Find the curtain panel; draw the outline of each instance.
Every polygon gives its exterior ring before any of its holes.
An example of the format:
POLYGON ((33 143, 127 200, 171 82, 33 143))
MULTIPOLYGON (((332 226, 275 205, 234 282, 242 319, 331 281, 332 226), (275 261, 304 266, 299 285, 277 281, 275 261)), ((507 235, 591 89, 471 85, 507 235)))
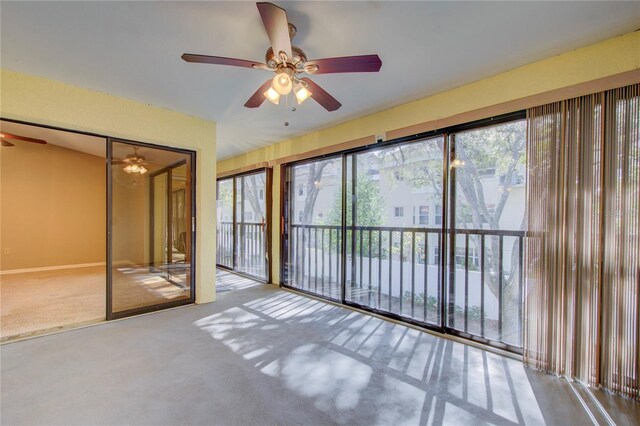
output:
POLYGON ((630 86, 532 108, 527 111, 528 162, 527 199, 528 236, 525 249, 526 265, 523 354, 524 362, 537 369, 573 378, 593 386, 600 386, 622 395, 640 398, 639 382, 640 362, 638 347, 640 336, 638 310, 640 296, 640 83, 630 86))

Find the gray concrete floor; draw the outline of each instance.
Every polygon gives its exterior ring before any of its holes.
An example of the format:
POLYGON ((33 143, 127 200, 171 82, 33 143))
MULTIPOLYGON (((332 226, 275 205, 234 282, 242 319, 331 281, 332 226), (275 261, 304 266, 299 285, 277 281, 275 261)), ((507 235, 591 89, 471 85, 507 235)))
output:
POLYGON ((574 425, 607 424, 607 415, 618 424, 637 424, 640 417, 640 404, 524 368, 519 361, 309 298, 224 274, 219 281, 231 290, 219 294, 217 303, 185 307, 1 346, 1 422, 6 425, 25 424, 172 424, 257 425, 278 424, 377 424, 386 425, 409 424, 549 424, 574 425))

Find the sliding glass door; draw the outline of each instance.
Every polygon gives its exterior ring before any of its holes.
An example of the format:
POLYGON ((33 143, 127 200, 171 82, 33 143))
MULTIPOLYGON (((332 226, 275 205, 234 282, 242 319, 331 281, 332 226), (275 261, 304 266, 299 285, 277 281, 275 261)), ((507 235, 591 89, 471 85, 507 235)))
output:
POLYGON ((448 271, 448 293, 447 326, 456 331, 521 348, 523 267, 523 244, 525 224, 526 122, 522 119, 502 124, 463 131, 450 134, 451 157, 450 188, 451 194, 448 271))
POLYGON ((108 148, 109 154, 109 219, 108 288, 107 313, 108 319, 116 318, 162 308, 194 302, 194 229, 193 152, 177 150, 114 140, 109 140, 108 148))
POLYGON ((283 272, 283 281, 288 286, 321 295, 336 300, 341 300, 342 262, 343 243, 342 239, 343 203, 343 160, 340 156, 297 164, 288 167, 285 185, 285 212, 287 229, 283 242, 285 265, 283 272))
POLYGON ((290 164, 285 168, 282 249, 282 284, 297 289, 385 315, 516 351, 522 346, 523 249, 525 208, 526 128, 524 117, 520 113, 450 128, 400 142, 356 149, 336 155, 290 164))
POLYGON ((217 185, 217 265, 236 271, 264 281, 268 281, 268 232, 270 201, 268 197, 268 183, 269 175, 267 169, 218 180, 217 185))
POLYGON ((346 155, 348 198, 353 201, 347 204, 347 268, 345 301, 399 316, 435 325, 440 323, 441 290, 440 292, 441 270, 443 199, 444 138, 440 136, 434 138, 346 155))
POLYGON ((233 213, 234 205, 233 201, 234 191, 234 179, 230 178, 217 181, 217 190, 216 194, 217 200, 217 224, 216 253, 217 265, 232 269, 234 260, 234 242, 233 213))

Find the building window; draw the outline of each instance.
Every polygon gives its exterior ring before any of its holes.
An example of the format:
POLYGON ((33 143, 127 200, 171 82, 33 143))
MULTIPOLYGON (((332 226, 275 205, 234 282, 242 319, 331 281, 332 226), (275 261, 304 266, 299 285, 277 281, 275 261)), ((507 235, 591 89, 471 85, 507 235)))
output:
POLYGON ((397 217, 403 217, 404 215, 404 208, 402 207, 395 207, 394 210, 394 216, 397 217))
POLYGON ((304 196, 304 186, 302 185, 299 186, 298 195, 300 196, 304 196))
POLYGON ((418 223, 421 225, 428 225, 429 223, 429 206, 419 206, 419 219, 418 223))
POLYGON ((298 213, 298 221, 301 223, 303 220, 303 212, 301 209, 298 213))
POLYGON ((436 204, 435 207, 434 217, 435 225, 442 225, 442 207, 440 204, 436 204))
POLYGON ((261 189, 259 191, 259 199, 262 200, 264 199, 264 191, 265 190, 261 189))
POLYGON ((477 172, 478 176, 482 178, 492 177, 495 176, 495 171, 496 171, 495 167, 489 167, 491 168, 478 169, 477 172))
MULTIPOLYGON (((474 269, 476 269, 472 267, 479 267, 479 259, 478 250, 474 247, 469 247, 469 266, 474 269)), ((465 247, 456 247, 455 254, 455 259, 456 265, 464 267, 465 265, 465 247)))

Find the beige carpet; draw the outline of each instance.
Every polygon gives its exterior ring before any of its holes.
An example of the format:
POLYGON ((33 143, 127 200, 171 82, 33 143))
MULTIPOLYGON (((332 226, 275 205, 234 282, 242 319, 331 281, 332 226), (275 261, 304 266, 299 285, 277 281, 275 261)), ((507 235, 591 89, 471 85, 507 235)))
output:
MULTIPOLYGON (((0 340, 4 341, 28 337, 102 321, 106 318, 106 272, 103 266, 5 275, 0 278, 0 340)), ((179 300, 188 299, 190 295, 189 287, 184 288, 166 281, 164 273, 151 273, 147 267, 130 266, 113 268, 113 311, 117 312, 179 300)), ((189 277, 184 274, 172 276, 177 284, 188 283, 189 277)))
POLYGON ((5 275, 0 278, 0 337, 1 341, 54 331, 72 325, 76 326, 105 320, 106 298, 106 275, 104 266, 81 268, 5 275))

